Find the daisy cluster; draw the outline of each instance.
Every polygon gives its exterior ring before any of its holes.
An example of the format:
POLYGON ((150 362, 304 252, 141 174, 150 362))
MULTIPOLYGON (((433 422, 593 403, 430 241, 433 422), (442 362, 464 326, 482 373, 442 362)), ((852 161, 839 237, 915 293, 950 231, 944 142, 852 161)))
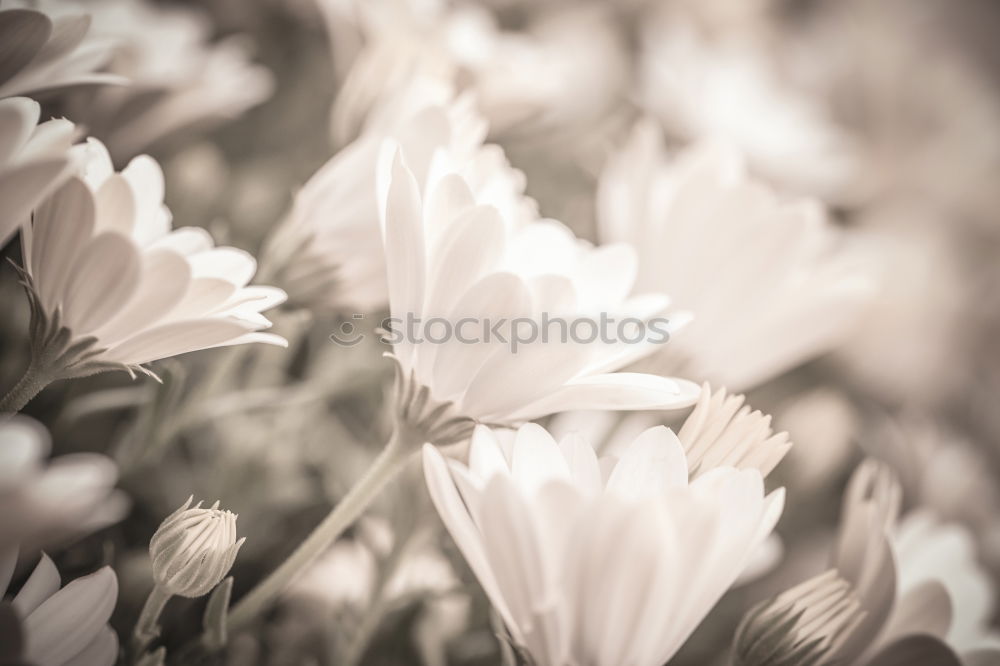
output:
MULTIPOLYGON (((969 43, 979 30, 946 3, 641 0, 269 0, 251 4, 212 0, 201 6, 144 0, 0 0, 0 249, 7 260, 0 273, 0 663, 45 666, 181 665, 662 666, 982 665, 1000 663, 994 588, 1000 574, 1000 473, 993 469, 1000 424, 988 390, 1000 384, 995 316, 982 312, 996 278, 1000 102, 969 43)), ((973 2, 984 24, 1000 12, 973 2)))

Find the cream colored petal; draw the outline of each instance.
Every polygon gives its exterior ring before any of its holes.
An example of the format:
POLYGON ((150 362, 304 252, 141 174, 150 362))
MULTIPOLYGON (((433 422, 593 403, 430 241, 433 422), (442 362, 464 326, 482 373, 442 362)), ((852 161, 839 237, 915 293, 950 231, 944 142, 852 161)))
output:
POLYGON ((39 561, 29 577, 13 600, 12 604, 20 617, 24 618, 28 616, 46 600, 59 590, 61 582, 59 573, 49 556, 43 552, 39 561))
POLYGON ((699 390, 697 385, 682 379, 674 379, 645 374, 620 372, 579 378, 571 381, 562 387, 511 414, 510 419, 529 420, 557 412, 587 409, 635 410, 640 409, 677 409, 689 406, 696 400, 699 390))
POLYGON ((29 660, 46 666, 64 664, 85 649, 104 628, 116 604, 118 592, 117 578, 109 567, 105 567, 92 574, 74 580, 35 609, 23 622, 26 641, 26 655, 29 660))

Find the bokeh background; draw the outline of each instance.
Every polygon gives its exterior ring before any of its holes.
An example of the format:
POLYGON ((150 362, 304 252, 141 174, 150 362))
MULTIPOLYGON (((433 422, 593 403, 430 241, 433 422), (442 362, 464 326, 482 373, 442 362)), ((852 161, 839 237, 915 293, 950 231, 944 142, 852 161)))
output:
MULTIPOLYGON (((790 433, 796 447, 775 474, 790 494, 779 529, 785 547, 781 565, 773 573, 729 593, 672 664, 712 664, 749 604, 808 576, 829 550, 846 478, 864 453, 887 460, 901 476, 907 505, 920 504, 970 529, 980 563, 996 581, 1000 570, 1000 159, 1000 4, 989 0, 623 0, 616 2, 509 0, 475 3, 377 0, 399 33, 447 41, 472 64, 458 78, 477 91, 496 141, 525 176, 543 214, 564 221, 583 237, 594 238, 595 187, 602 166, 641 115, 657 119, 673 148, 720 131, 745 147, 755 172, 784 191, 821 198, 838 224, 869 245, 878 269, 879 290, 854 332, 836 349, 750 391, 748 400, 790 433), (498 33, 516 41, 517 49, 492 43, 498 33)), ((391 370, 373 336, 355 348, 336 347, 327 337, 350 312, 284 309, 274 320, 290 349, 240 348, 200 352, 153 364, 164 383, 112 373, 50 386, 25 411, 51 429, 55 452, 100 451, 115 455, 133 507, 127 520, 61 550, 56 560, 65 577, 113 562, 122 583, 114 622, 126 633, 151 586, 146 544, 159 522, 191 493, 234 510, 247 541, 234 567, 236 597, 274 567, 348 489, 388 435, 391 370)), ((95 10, 94 27, 119 40, 111 68, 137 81, 127 93, 91 85, 40 97, 47 115, 66 115, 108 144, 119 168, 137 153, 148 152, 164 165, 174 225, 206 226, 217 240, 256 253, 287 212, 297 189, 357 132, 359 84, 350 75, 371 34, 352 0, 209 0, 185 3, 117 0, 90 3, 59 0, 49 6, 95 10)), ((359 626, 373 635, 363 664, 495 664, 499 658, 486 603, 429 505, 416 468, 383 497, 337 556, 318 568, 268 616, 262 631, 233 639, 228 664, 338 664, 359 626), (381 562, 405 555, 408 563, 377 609, 371 602, 381 562)), ((27 362, 28 306, 10 266, 0 269, 0 386, 13 385, 27 362)), ((166 645, 197 632, 202 599, 171 604, 164 619, 166 645)), ((16 261, 20 249, 12 243, 2 253, 16 261)))

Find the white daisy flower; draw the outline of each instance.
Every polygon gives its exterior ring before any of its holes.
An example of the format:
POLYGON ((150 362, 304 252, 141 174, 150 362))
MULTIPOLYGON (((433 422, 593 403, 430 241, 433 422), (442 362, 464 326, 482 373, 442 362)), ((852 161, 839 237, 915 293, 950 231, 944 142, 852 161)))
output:
MULTIPOLYGON (((118 638, 108 623, 117 601, 118 583, 116 575, 110 567, 104 567, 89 575, 76 579, 61 587, 60 574, 50 558, 43 553, 39 562, 10 604, 20 623, 21 654, 25 662, 40 666, 63 666, 68 663, 90 666, 111 666, 118 662, 118 638)), ((17 548, 0 553, 0 592, 8 587, 17 559, 17 548)), ((4 644, 4 650, 17 647, 4 644)))
POLYGON ((33 548, 61 541, 68 537, 81 536, 122 519, 128 504, 123 494, 114 489, 118 476, 115 463, 104 455, 81 453, 59 456, 49 462, 44 461, 50 449, 49 435, 41 425, 30 419, 19 416, 0 423, 0 551, 16 547, 33 548))
POLYGON ((472 423, 515 424, 570 409, 642 409, 683 407, 692 403, 698 392, 696 384, 652 375, 613 372, 654 350, 647 338, 638 343, 551 339, 540 334, 546 317, 596 319, 599 312, 646 321, 662 312, 668 301, 659 295, 629 298, 636 269, 634 252, 622 243, 596 248, 575 238, 568 229, 553 220, 518 224, 478 194, 474 183, 452 166, 451 154, 439 147, 433 156, 428 177, 414 170, 398 146, 386 154, 380 175, 385 186, 383 217, 391 316, 400 329, 394 331, 393 354, 398 365, 397 408, 400 426, 420 440, 444 445, 467 437, 472 423), (502 335, 490 342, 487 330, 468 345, 457 334, 441 345, 403 332, 409 321, 429 322, 436 317, 450 321, 503 322, 502 335), (519 350, 500 343, 516 335, 512 321, 525 319, 540 320, 538 334, 519 350))
POLYGON ((783 200, 762 183, 749 176, 738 153, 722 144, 702 143, 686 150, 668 162, 659 129, 649 121, 638 124, 625 148, 611 158, 599 181, 598 220, 601 241, 630 243, 639 254, 637 289, 668 292, 676 306, 693 314, 693 319, 656 358, 656 368, 743 390, 768 379, 838 344, 855 323, 872 293, 872 278, 860 250, 848 246, 849 239, 829 225, 818 202, 806 200, 783 200))
POLYGON ((261 312, 284 301, 284 292, 273 287, 247 286, 257 268, 253 256, 235 248, 215 247, 209 234, 200 228, 171 229, 171 215, 163 203, 163 177, 159 165, 146 155, 135 158, 121 173, 115 173, 104 145, 92 138, 81 150, 84 163, 82 176, 71 178, 36 209, 33 221, 23 232, 24 279, 32 306, 32 363, 22 383, 0 403, 0 410, 15 411, 48 382, 116 368, 147 372, 141 364, 195 350, 255 342, 286 346, 285 339, 259 331, 271 325, 261 312))
POLYGON ((691 479, 683 445, 672 432, 661 426, 642 433, 619 459, 598 459, 589 443, 575 435, 556 442, 542 427, 530 424, 520 427, 510 447, 483 425, 473 435, 468 466, 446 461, 435 447, 424 446, 424 467, 431 496, 443 520, 509 632, 512 643, 539 666, 561 666, 568 664, 658 666, 671 658, 745 568, 751 554, 772 530, 783 509, 783 490, 766 495, 760 470, 717 466, 691 479))
POLYGON ((71 164, 69 153, 74 137, 74 124, 64 119, 54 119, 39 124, 40 106, 36 101, 22 97, 0 100, 0 246, 4 245, 17 228, 27 221, 31 210, 70 175, 71 164))

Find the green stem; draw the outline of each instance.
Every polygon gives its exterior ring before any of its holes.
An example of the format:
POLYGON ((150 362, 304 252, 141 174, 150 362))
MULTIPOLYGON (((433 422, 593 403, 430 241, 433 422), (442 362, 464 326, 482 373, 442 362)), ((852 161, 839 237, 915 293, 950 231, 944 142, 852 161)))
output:
POLYGON ((227 626, 230 631, 237 631, 244 627, 281 594, 299 573, 315 561, 364 511, 373 501, 384 487, 399 473, 421 444, 414 437, 405 435, 406 429, 397 427, 389 441, 363 477, 359 480, 326 517, 283 563, 236 604, 228 616, 227 626))
POLYGON ((12 389, 0 399, 0 413, 9 412, 13 413, 18 412, 45 387, 55 379, 50 370, 44 364, 33 359, 22 377, 12 389))
POLYGON ((133 655, 135 660, 140 659, 149 645, 160 633, 159 618, 167 602, 172 595, 164 588, 156 583, 147 598, 133 632, 132 642, 133 646, 133 655))

